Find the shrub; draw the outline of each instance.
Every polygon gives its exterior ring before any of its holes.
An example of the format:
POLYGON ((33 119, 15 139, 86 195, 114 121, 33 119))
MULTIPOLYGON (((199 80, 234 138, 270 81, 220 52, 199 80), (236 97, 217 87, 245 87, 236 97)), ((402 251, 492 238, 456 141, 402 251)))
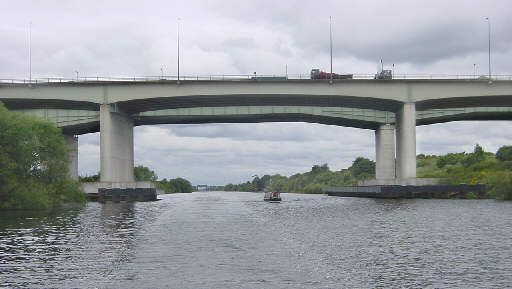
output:
POLYGON ((501 162, 508 161, 512 161, 512 146, 503 146, 499 148, 496 154, 496 159, 501 162))

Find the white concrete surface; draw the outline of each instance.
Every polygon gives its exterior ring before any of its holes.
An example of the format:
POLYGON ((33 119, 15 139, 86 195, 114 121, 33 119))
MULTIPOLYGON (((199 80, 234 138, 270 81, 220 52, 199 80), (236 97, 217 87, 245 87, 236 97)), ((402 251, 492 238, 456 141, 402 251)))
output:
POLYGON ((101 182, 118 183, 134 183, 134 151, 133 128, 133 120, 128 116, 117 110, 115 105, 103 104, 100 108, 100 160, 101 182))
POLYGON ((395 178, 395 126, 387 124, 381 126, 375 131, 376 141, 376 179, 391 179, 395 178))
POLYGON ((74 180, 78 180, 78 137, 73 135, 64 135, 64 137, 69 148, 68 154, 69 174, 74 180))
POLYGON ((397 144, 396 148, 397 168, 396 170, 398 179, 405 179, 416 178, 416 126, 415 107, 415 103, 411 102, 403 103, 402 107, 396 115, 396 125, 397 138, 396 136, 397 144))

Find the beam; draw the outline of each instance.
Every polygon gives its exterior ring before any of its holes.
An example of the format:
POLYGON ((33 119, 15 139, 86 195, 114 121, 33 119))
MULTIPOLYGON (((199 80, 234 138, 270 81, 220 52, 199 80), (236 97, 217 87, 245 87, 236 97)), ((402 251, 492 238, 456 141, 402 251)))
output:
POLYGON ((100 108, 100 136, 101 182, 122 183, 129 183, 134 182, 134 176, 133 172, 134 162, 133 120, 127 115, 117 109, 117 105, 103 104, 100 108))

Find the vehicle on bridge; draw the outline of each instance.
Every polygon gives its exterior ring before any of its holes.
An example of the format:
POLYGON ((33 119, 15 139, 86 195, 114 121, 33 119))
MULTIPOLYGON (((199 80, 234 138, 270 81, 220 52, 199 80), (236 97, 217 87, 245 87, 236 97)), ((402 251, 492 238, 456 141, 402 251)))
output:
MULTIPOLYGON (((331 73, 325 72, 318 69, 312 69, 311 72, 311 79, 331 79, 331 73)), ((332 79, 351 79, 353 78, 353 74, 340 74, 332 73, 332 79)))
POLYGON ((381 71, 376 74, 375 73, 374 79, 384 80, 388 80, 392 79, 392 70, 381 70, 381 71))
POLYGON ((265 192, 264 199, 264 201, 275 202, 280 202, 281 200, 280 193, 278 192, 265 192))

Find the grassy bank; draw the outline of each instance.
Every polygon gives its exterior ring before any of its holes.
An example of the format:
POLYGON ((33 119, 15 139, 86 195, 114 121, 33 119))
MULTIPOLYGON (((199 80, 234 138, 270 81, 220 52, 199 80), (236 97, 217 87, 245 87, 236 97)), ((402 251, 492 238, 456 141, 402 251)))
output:
MULTIPOLYGON (((483 183, 487 184, 487 194, 483 198, 508 200, 512 199, 512 147, 508 146, 501 147, 496 154, 484 151, 481 146, 477 145, 472 153, 451 153, 441 156, 421 154, 417 156, 417 177, 422 178, 441 178, 441 182, 447 184, 478 184, 483 183)), ((322 188, 334 186, 355 186, 358 181, 375 178, 375 163, 369 159, 358 157, 349 168, 338 171, 331 171, 327 164, 313 166, 310 172, 295 174, 289 177, 278 175, 265 175, 261 178, 256 176, 253 180, 238 184, 229 184, 224 187, 224 191, 258 191, 269 190, 282 192, 316 194, 323 194, 322 188)), ((469 198, 476 198, 475 194, 468 193, 460 197, 469 198)))

